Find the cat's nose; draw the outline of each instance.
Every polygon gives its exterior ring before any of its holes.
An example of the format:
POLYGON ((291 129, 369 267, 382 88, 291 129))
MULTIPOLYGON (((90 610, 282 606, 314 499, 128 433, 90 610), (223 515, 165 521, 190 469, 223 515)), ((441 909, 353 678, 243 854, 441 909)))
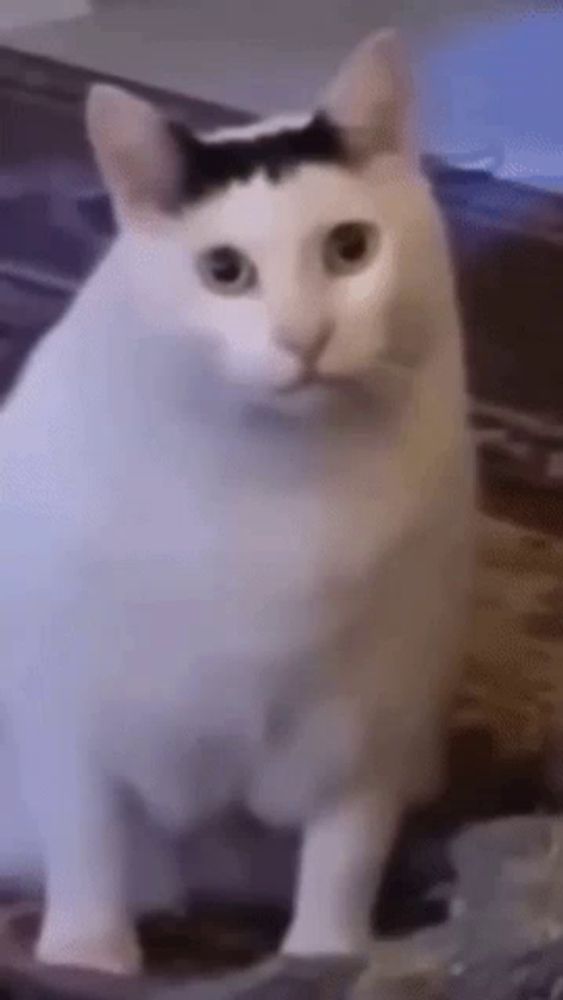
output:
POLYGON ((300 328, 283 327, 276 333, 276 342, 288 352, 300 360, 309 370, 314 367, 328 344, 332 336, 332 324, 325 322, 312 330, 304 330, 300 328))

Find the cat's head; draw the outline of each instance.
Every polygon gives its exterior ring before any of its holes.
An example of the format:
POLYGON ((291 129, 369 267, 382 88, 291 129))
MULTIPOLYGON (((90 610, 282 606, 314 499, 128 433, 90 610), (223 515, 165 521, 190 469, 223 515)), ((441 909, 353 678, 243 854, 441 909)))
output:
POLYGON ((400 44, 393 33, 385 31, 367 40, 352 54, 310 114, 290 119, 273 119, 200 136, 170 122, 148 104, 116 88, 98 84, 91 92, 88 108, 88 130, 117 213, 130 283, 139 303, 165 325, 185 328, 186 338, 198 336, 212 347, 220 375, 238 384, 286 396, 312 382, 335 387, 367 381, 376 367, 418 349, 416 312, 433 282, 435 212, 418 164, 411 127, 411 85, 400 44), (397 311, 408 344, 393 341, 397 311))

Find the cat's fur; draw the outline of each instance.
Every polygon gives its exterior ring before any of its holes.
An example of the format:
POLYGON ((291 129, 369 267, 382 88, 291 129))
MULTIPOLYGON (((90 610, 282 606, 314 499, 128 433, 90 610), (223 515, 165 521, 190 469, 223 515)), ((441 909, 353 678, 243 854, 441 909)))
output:
POLYGON ((48 895, 38 954, 45 960, 122 971, 137 967, 138 953, 124 873, 133 835, 123 804, 133 797, 156 827, 181 832, 239 801, 267 822, 304 830, 294 917, 283 948, 298 954, 359 951, 369 940, 369 909, 404 807, 431 793, 438 779, 443 715, 453 686, 468 578, 473 472, 465 422, 464 376, 455 297, 443 228, 414 151, 408 78, 395 36, 383 34, 369 40, 353 55, 319 104, 337 142, 320 156, 294 136, 309 121, 269 122, 197 140, 171 128, 146 104, 108 87, 95 88, 89 103, 89 130, 120 219, 121 235, 67 313, 38 349, 1 418, 0 445, 2 559, 0 567, 1 705, 6 751, 19 759, 22 829, 12 832, 2 812, 0 862, 11 876, 41 861, 48 895), (259 285, 241 295, 221 296, 204 285, 193 262, 199 250, 220 244, 243 248, 258 268, 259 285), (321 241, 332 226, 359 219, 377 227, 379 246, 366 266, 344 277, 326 274, 321 241), (235 180, 213 156, 221 181, 188 183, 193 143, 237 144, 235 180), (285 155, 284 168, 271 172, 252 148, 252 138, 289 129, 294 137, 267 149, 285 155), (293 387, 311 357, 325 383, 293 387))

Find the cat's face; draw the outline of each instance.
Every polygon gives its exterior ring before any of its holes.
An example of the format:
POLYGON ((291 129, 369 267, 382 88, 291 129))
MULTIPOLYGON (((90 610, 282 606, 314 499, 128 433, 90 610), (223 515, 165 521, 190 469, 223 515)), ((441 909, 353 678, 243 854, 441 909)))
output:
POLYGON ((321 112, 299 119, 270 121, 200 137, 163 121, 150 107, 120 92, 98 87, 90 101, 90 130, 122 222, 126 264, 138 302, 164 324, 185 329, 186 338, 196 337, 208 347, 222 377, 255 391, 290 396, 321 386, 324 391, 346 391, 369 380, 376 366, 390 363, 392 312, 405 284, 405 270, 418 238, 423 240, 428 200, 407 139, 405 88, 400 86, 395 42, 387 36, 377 36, 355 54, 324 99, 321 112))

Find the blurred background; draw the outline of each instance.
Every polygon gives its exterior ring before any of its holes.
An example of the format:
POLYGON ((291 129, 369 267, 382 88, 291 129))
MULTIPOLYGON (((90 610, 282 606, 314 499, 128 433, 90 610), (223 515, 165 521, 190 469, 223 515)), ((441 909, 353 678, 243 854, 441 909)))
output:
POLYGON ((400 24, 410 39, 419 87, 422 138, 426 150, 479 165, 483 161, 498 177, 515 178, 549 189, 563 189, 563 8, 553 0, 315 0, 0 0, 0 40, 29 51, 256 112, 299 107, 308 102, 348 48, 367 31, 390 24, 400 24))

